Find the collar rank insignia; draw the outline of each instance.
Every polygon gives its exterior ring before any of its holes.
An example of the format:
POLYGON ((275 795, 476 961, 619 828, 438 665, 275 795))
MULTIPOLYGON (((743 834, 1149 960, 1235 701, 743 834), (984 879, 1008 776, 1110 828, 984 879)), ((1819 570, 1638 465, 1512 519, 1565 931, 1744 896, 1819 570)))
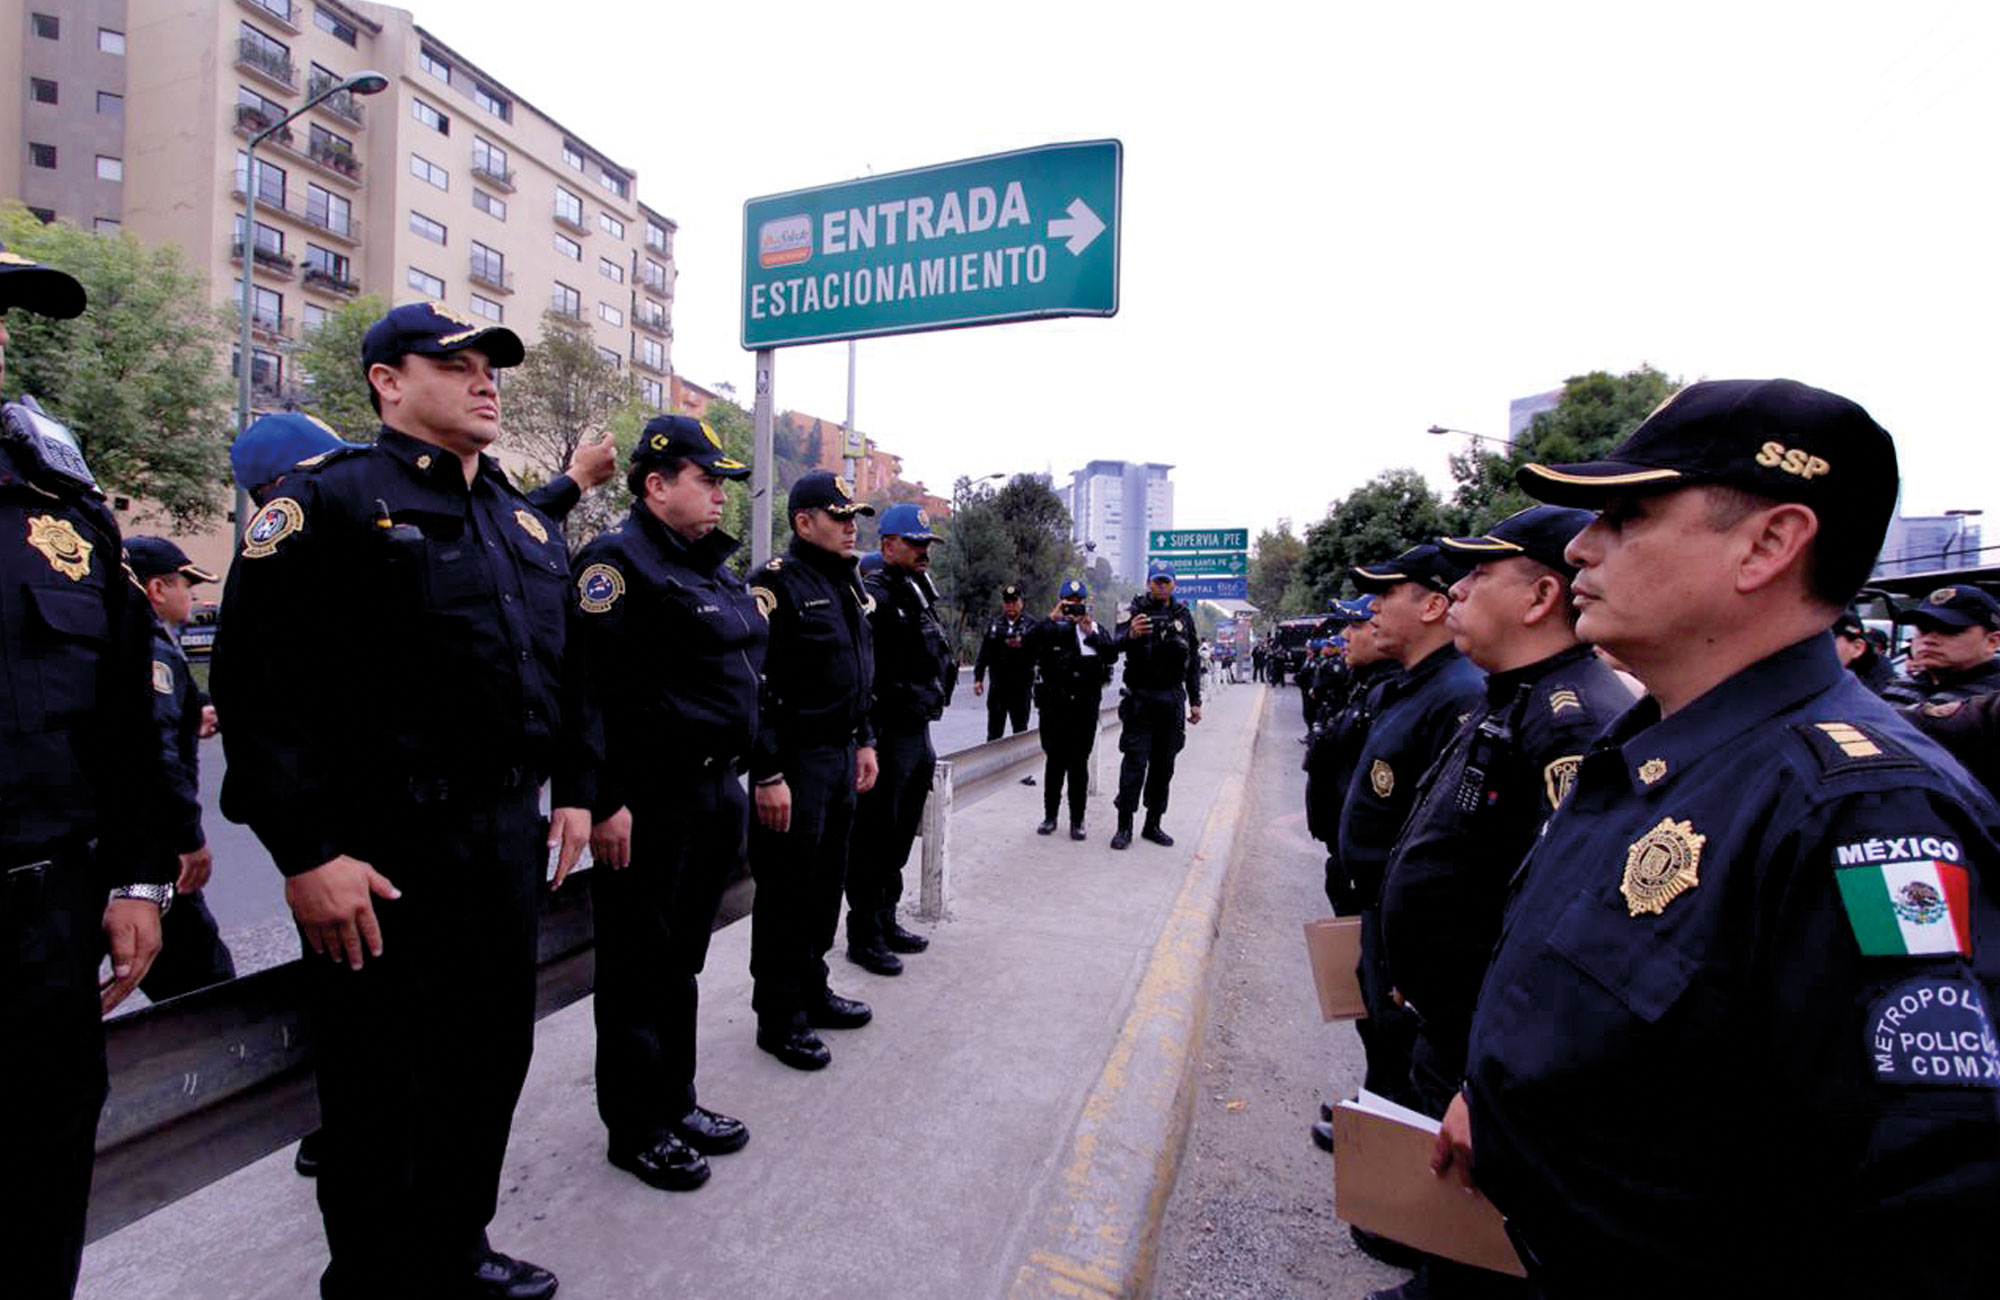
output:
POLYGON ((514 519, 524 532, 530 536, 538 543, 546 544, 550 537, 542 521, 527 509, 517 509, 514 515, 514 519))
POLYGON ((81 581, 89 572, 93 544, 84 539, 70 520, 47 515, 29 518, 27 542, 42 554, 54 570, 73 581, 81 581))
POLYGON ((1372 762, 1369 775, 1370 785, 1377 797, 1385 800, 1391 797, 1394 789, 1395 779, 1392 767, 1385 761, 1378 758, 1372 762))
POLYGON ((598 614, 608 612, 625 592, 625 582, 621 573, 613 566, 603 563, 594 563, 583 570, 577 580, 580 607, 585 613, 598 614))
POLYGON ((1695 832, 1691 821, 1666 818, 1628 849, 1620 892, 1626 897, 1629 915, 1660 914, 1672 900, 1698 884, 1698 865, 1706 837, 1695 832))
POLYGON ((304 521, 303 508, 294 500, 286 496, 272 499, 253 520, 245 531, 242 555, 247 558, 262 558, 273 554, 282 540, 300 528, 304 521))
POLYGON ((1664 759, 1654 758, 1641 764, 1637 771, 1640 781, 1649 786, 1657 783, 1667 775, 1668 765, 1664 759))
POLYGON ((419 454, 415 461, 416 467, 421 471, 427 471, 432 463, 432 458, 429 453, 419 454))

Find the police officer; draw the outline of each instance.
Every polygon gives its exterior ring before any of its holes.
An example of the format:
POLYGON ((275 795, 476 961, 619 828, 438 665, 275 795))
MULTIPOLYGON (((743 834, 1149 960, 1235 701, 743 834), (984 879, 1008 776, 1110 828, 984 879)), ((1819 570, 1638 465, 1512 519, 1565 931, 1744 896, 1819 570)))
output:
POLYGON ((1041 744, 1046 756, 1043 784, 1044 819, 1037 828, 1038 835, 1054 834, 1065 781, 1067 788, 1071 840, 1084 841, 1089 759, 1099 729, 1102 691, 1110 679, 1118 647, 1112 636, 1096 624, 1090 612, 1088 587, 1079 579, 1069 579, 1060 586, 1056 606, 1029 633, 1041 744))
POLYGON ((222 810, 255 830, 286 877, 286 898, 313 953, 305 962, 322 1114, 338 1145, 320 1174, 319 1194, 332 1260, 320 1283, 323 1297, 473 1293, 521 1297, 553 1294, 550 1272, 491 1250, 486 1240, 512 1115, 532 1052, 538 896, 554 846, 559 885, 589 836, 597 740, 577 662, 565 652, 570 569, 562 537, 483 452, 500 432, 496 371, 523 359, 517 335, 428 303, 395 307, 364 334, 362 363, 384 426, 372 447, 337 453, 290 475, 250 524, 229 575, 211 675, 229 759, 222 810), (326 591, 366 591, 371 615, 360 619, 326 591), (538 812, 539 786, 553 776, 552 819, 538 812))
POLYGON ((1377 596, 1372 622, 1377 650, 1400 665, 1401 673, 1375 693, 1369 732, 1356 761, 1356 771, 1342 804, 1337 853, 1352 903, 1361 914, 1359 981, 1369 1016, 1356 1022, 1367 1056, 1365 1088, 1408 1105, 1414 1100, 1409 1084, 1415 1023, 1393 996, 1382 942, 1380 900, 1381 883, 1396 839, 1413 805, 1420 780, 1482 698, 1482 673, 1457 649, 1445 619, 1451 605, 1448 593, 1465 568, 1435 543, 1423 543, 1385 563, 1354 568, 1356 586, 1377 596))
POLYGON ((2000 603, 1979 587, 1964 583, 1933 590, 1917 607, 1898 616, 1916 629, 1906 664, 1909 678, 1886 689, 1884 697, 1896 704, 1942 704, 2000 690, 2000 603))
POLYGON ((1315 704, 1310 721, 1312 730, 1321 730, 1330 715, 1344 706, 1352 678, 1344 658, 1344 645, 1330 628, 1322 638, 1314 681, 1315 704))
POLYGON ((1307 638, 1304 648, 1304 657, 1298 670, 1294 675, 1299 694, 1302 719, 1305 729, 1298 741, 1302 744, 1310 743, 1318 701, 1317 691, 1321 660, 1321 639, 1316 636, 1307 638))
POLYGON ((873 515, 873 508, 854 500, 847 482, 826 471, 802 476, 790 490, 786 513, 794 535, 787 551, 753 575, 750 590, 771 625, 751 773, 756 809, 749 849, 756 888, 752 906, 751 966, 758 1046, 801 1071, 823 1068, 832 1057, 816 1028, 859 1028, 873 1017, 870 1006, 830 992, 826 961, 839 921, 857 794, 874 786, 878 768, 869 713, 873 689, 873 639, 867 616, 872 600, 863 589, 855 557, 856 515, 873 515))
POLYGON ((879 975, 899 975, 903 966, 897 954, 924 952, 929 940, 900 926, 895 911, 903 890, 902 870, 914 843, 936 765, 928 727, 947 707, 958 670, 948 635, 935 607, 939 597, 928 575, 929 549, 938 538, 920 507, 906 502, 888 507, 879 528, 884 569, 865 580, 875 606, 869 617, 875 638, 876 670, 872 719, 880 772, 878 781, 859 801, 848 881, 847 955, 851 961, 879 975))
POLYGON ((988 622, 974 665, 974 695, 986 693, 984 678, 990 669, 993 688, 987 699, 988 742, 1000 739, 1010 718, 1016 735, 1027 728, 1035 671, 1034 658, 1028 647, 1028 639, 1038 622, 1026 614, 1019 586, 1010 583, 1002 588, 1002 615, 988 622))
POLYGON ((192 563, 178 545, 163 537, 136 535, 126 539, 126 561, 154 611, 151 676, 155 727, 172 810, 167 851, 175 857, 175 904, 162 919, 162 950, 140 987, 155 1002, 236 977, 235 965, 201 893, 211 874, 212 856, 203 831, 198 774, 198 740, 214 733, 214 710, 195 682, 176 636, 193 611, 193 584, 216 582, 216 575, 192 563))
POLYGON ((1177 754, 1184 745, 1186 724, 1199 724, 1201 716, 1201 673, 1195 650, 1198 639, 1191 611, 1173 597, 1175 570, 1168 561, 1149 562, 1147 591, 1133 600, 1121 619, 1115 641, 1125 661, 1120 707, 1122 760, 1116 806, 1119 822, 1109 846, 1120 851, 1130 846, 1134 816, 1143 798, 1146 814, 1141 837, 1166 847, 1175 843, 1160 823, 1168 803, 1177 754))
POLYGON ((729 457, 712 429, 688 415, 661 415, 642 428, 626 476, 634 499, 628 518, 595 537, 579 554, 569 638, 587 666, 592 703, 604 726, 605 760, 597 785, 592 836, 597 1106, 608 1133, 610 1163, 663 1190, 691 1190, 710 1177, 706 1156, 738 1151, 749 1139, 743 1122, 696 1104, 697 984, 723 891, 744 850, 749 802, 741 782, 758 729, 758 693, 769 628, 757 602, 726 562, 740 543, 720 529, 728 482, 747 478, 750 467, 729 457))
MULTIPOLYGON (((66 1297, 73 1293, 82 1251, 97 1122, 108 1084, 101 1017, 139 985, 160 948, 162 913, 170 909, 177 864, 163 844, 165 793, 148 685, 152 618, 146 601, 121 564, 119 530, 69 431, 26 403, 0 409, 0 701, 0 1012, 7 1063, 0 1076, 0 1216, 7 1226, 6 1290, 23 1296, 66 1297), (108 948, 113 980, 99 989, 99 965, 108 948)), ((84 288, 67 274, 0 248, 0 377, 4 377, 8 310, 72 320, 86 308, 84 288)))
POLYGON ((1989 1292, 2000 1258, 1992 1217, 2000 1205, 2000 1068, 1990 1007, 2000 986, 2000 903, 1991 886, 2000 813, 1959 767, 1841 668, 1827 630, 1869 573, 1896 502, 1897 461, 1891 438, 1853 401, 1787 380, 1697 382, 1662 405, 1602 462, 1523 467, 1518 479, 1534 495, 1603 511, 1570 545, 1579 636, 1609 646, 1650 691, 1586 752, 1570 793, 1523 865, 1473 1022, 1466 1085, 1447 1115, 1436 1166, 1472 1175, 1500 1209, 1536 1283, 1550 1296, 1800 1295, 1961 1297, 1989 1292))
POLYGON ((1857 613, 1850 609, 1843 612, 1832 627, 1836 652, 1842 663, 1876 695, 1883 696, 1896 682, 1896 675, 1893 668, 1879 651, 1869 629, 1857 613))

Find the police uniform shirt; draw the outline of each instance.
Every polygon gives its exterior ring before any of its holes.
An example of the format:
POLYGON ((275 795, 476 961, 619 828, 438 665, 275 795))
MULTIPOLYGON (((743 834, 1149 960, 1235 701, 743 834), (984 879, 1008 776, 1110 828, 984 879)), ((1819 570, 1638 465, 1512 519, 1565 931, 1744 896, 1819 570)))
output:
POLYGON ((1372 722, 1375 708, 1385 688, 1402 672, 1396 662, 1378 659, 1353 670, 1347 699, 1313 740, 1303 765, 1308 777, 1306 797, 1309 833, 1332 848, 1337 846, 1341 811, 1372 722))
POLYGON ((1439 757, 1454 734, 1483 698, 1483 673, 1448 642, 1411 668, 1377 689, 1373 705, 1374 715, 1341 809, 1338 853, 1364 904, 1373 906, 1389 855, 1413 803, 1420 778, 1439 757))
POLYGON ((936 593, 927 575, 915 575, 891 566, 868 575, 864 582, 875 604, 870 619, 874 631, 876 660, 874 722, 876 731, 917 729, 942 716, 949 697, 949 682, 954 670, 948 636, 935 609, 936 593))
POLYGON ((1444 755, 1423 776, 1415 805, 1399 837, 1383 882, 1382 917, 1391 979, 1414 1010, 1441 1033, 1464 1034, 1497 936, 1509 880, 1541 825, 1568 794, 1583 755, 1593 740, 1634 702, 1634 695, 1587 646, 1578 645, 1533 664, 1487 676, 1484 700, 1456 733, 1444 755))
POLYGON ((1994 805, 1940 749, 1910 729, 1838 664, 1828 637, 1819 634, 1751 666, 1662 721, 1656 700, 1641 700, 1592 749, 1522 869, 1474 1020, 1467 1088, 1479 1182, 1545 1266, 1549 1295, 1719 1295, 1963 1296, 1992 1293, 2000 1260, 2000 1059, 1989 1002, 2000 980, 1994 805))
POLYGON ((626 519, 591 541, 576 558, 571 637, 586 666, 595 710, 603 720, 607 763, 598 783, 598 821, 655 787, 648 778, 706 760, 748 760, 758 734, 758 698, 770 627, 748 587, 725 563, 740 543, 719 529, 691 542, 660 521, 643 503, 635 503, 626 519))
POLYGON ((591 807, 601 734, 590 714, 579 665, 565 654, 570 571, 564 539, 484 454, 469 486, 458 457, 386 427, 371 447, 339 451, 286 477, 282 491, 252 519, 227 581, 211 674, 218 706, 229 718, 223 809, 232 820, 249 823, 286 875, 308 870, 347 850, 357 826, 375 825, 382 799, 395 806, 443 789, 457 796, 553 777, 556 807, 591 807))
POLYGON ((1028 639, 1040 624, 1038 620, 1024 613, 1016 618, 996 617, 987 625, 974 666, 974 679, 979 682, 990 672, 996 689, 1004 684, 1018 686, 1027 683, 1032 677, 1034 662, 1028 639))
POLYGON ((1198 638, 1192 614, 1186 606, 1175 600, 1160 602, 1143 595, 1134 599, 1118 625, 1115 641, 1125 660, 1123 686, 1134 694, 1160 696, 1184 692, 1191 707, 1201 706, 1201 666, 1195 651, 1198 638), (1147 615, 1151 626, 1146 636, 1131 633, 1131 617, 1147 615))
POLYGON ((1922 671, 1911 674, 1906 680, 1893 683, 1883 691, 1884 697, 1898 705, 1917 703, 1939 703, 1966 699, 2000 690, 2000 658, 1994 658, 1963 672, 1951 671, 1936 673, 1922 671))
POLYGON ((753 780, 783 774, 785 757, 808 747, 874 744, 869 713, 874 681, 873 637, 867 616, 873 602, 862 586, 854 559, 837 555, 794 538, 786 555, 775 558, 750 578, 751 593, 769 620, 770 635, 762 678, 757 741, 751 767, 753 780))
POLYGON ((176 855, 196 851, 205 844, 198 780, 198 735, 205 698, 194 681, 184 653, 168 627, 154 619, 150 678, 153 694, 153 714, 162 766, 167 778, 168 838, 166 849, 176 855))
POLYGON ((1029 632, 1029 647, 1036 677, 1036 700, 1043 709, 1055 704, 1098 701, 1113 672, 1117 648, 1112 636, 1099 626, 1086 634, 1077 622, 1048 620, 1039 623, 1029 632))

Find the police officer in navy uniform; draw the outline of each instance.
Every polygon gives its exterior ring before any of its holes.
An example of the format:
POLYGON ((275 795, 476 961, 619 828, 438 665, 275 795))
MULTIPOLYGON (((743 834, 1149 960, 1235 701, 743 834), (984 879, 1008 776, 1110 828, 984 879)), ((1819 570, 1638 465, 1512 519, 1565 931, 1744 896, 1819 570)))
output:
POLYGON ((1843 612, 1833 625, 1836 652, 1843 664, 1876 695, 1882 696, 1897 682, 1896 673, 1886 658, 1877 648, 1872 631, 1852 609, 1843 612))
POLYGON ((985 679, 990 670, 993 688, 987 699, 987 741, 1000 740, 1010 719, 1014 734, 1027 729, 1036 662, 1027 642, 1038 621, 1027 614, 1020 586, 1011 583, 1002 588, 1002 613, 987 624, 973 669, 975 695, 986 693, 985 679))
POLYGON ((874 508, 855 500, 846 481, 824 471, 801 476, 790 490, 786 508, 793 535, 788 551, 751 576, 751 592, 769 620, 770 636, 764 667, 757 738, 750 769, 756 808, 750 839, 750 860, 756 886, 752 907, 751 966, 757 1045, 794 1069, 815 1070, 830 1063, 831 1052, 815 1030, 859 1028, 873 1017, 870 1006, 830 991, 826 958, 837 932, 857 797, 878 778, 871 715, 874 672, 873 639, 868 617, 873 602, 862 586, 855 555, 857 516, 874 514, 874 508))
POLYGON ((1125 662, 1121 693, 1120 778, 1115 804, 1119 821, 1109 846, 1121 851, 1131 844, 1133 819, 1142 800, 1147 811, 1141 837, 1166 847, 1175 843, 1160 822, 1168 803, 1178 753, 1185 743, 1187 724, 1199 724, 1201 716, 1201 666, 1196 654, 1198 639, 1191 611, 1173 597, 1175 570, 1169 561, 1149 561, 1147 592, 1134 598, 1122 617, 1114 640, 1125 662))
POLYGON ((1396 675, 1401 669, 1377 649, 1372 626, 1374 596, 1363 596, 1352 601, 1335 601, 1329 621, 1345 630, 1341 658, 1349 680, 1342 705, 1328 714, 1313 735, 1303 766, 1307 776, 1305 796, 1308 832, 1327 847, 1325 890, 1336 917, 1357 913, 1344 871, 1338 869, 1338 835, 1341 812, 1372 720, 1374 699, 1384 678, 1396 675))
POLYGON ((1608 646, 1650 692, 1587 751, 1570 793, 1521 867, 1474 1019, 1465 1087, 1447 1115, 1435 1167, 1473 1177, 1503 1214, 1533 1278, 1549 1296, 1797 1295, 1955 1297, 1988 1294, 2000 1269, 2000 1062, 1991 1007, 2000 987, 2000 899, 1993 887, 2000 811, 1957 765, 1840 667, 1827 630, 1868 575, 1895 506, 1899 478, 1892 439, 1853 401, 1788 380, 1697 382, 1663 404, 1602 462, 1524 466, 1517 477, 1532 495, 1603 511, 1569 546, 1581 637, 1608 646))
POLYGON ((539 894, 554 847, 558 885, 589 837, 598 740, 577 660, 566 652, 570 570, 563 538, 483 452, 500 432, 496 369, 519 363, 524 347, 512 332, 429 303, 395 307, 364 334, 362 363, 384 426, 372 447, 336 453, 291 475, 250 524, 228 578, 211 676, 229 757, 222 811, 255 830, 286 877, 286 896, 307 942, 306 977, 323 1119, 336 1144, 320 1175, 319 1194, 332 1260, 320 1283, 323 1297, 474 1294, 527 1297, 553 1294, 553 1274, 490 1249, 484 1230, 494 1211, 511 1117, 532 1054, 539 894), (367 593, 368 618, 325 596, 337 589, 367 593), (539 787, 552 777, 552 817, 539 814, 539 787))
POLYGON ((1038 834, 1054 834, 1066 782, 1071 840, 1084 841, 1089 759, 1100 725, 1102 692, 1111 677, 1117 651, 1115 639, 1095 622, 1090 612, 1088 587, 1079 579, 1069 579, 1060 586, 1056 606, 1027 635, 1033 663, 1034 692, 1039 714, 1038 731, 1046 758, 1043 785, 1044 820, 1037 827, 1038 834))
POLYGON ((928 729, 949 703, 958 670, 950 639, 936 608, 939 597, 928 575, 929 549, 938 539, 917 504, 892 504, 883 514, 879 529, 884 567, 865 581, 875 605, 869 617, 875 638, 875 698, 872 717, 881 775, 859 802, 848 879, 847 955, 851 961, 879 975, 899 975, 903 966, 897 954, 924 952, 929 940, 902 927, 895 912, 903 891, 903 869, 917 834, 937 762, 928 729))
POLYGON ((744 853, 749 804, 742 782, 758 730, 758 696, 769 626, 745 584, 726 564, 740 543, 720 529, 728 483, 749 477, 750 467, 729 457, 712 429, 687 415, 660 415, 642 428, 626 475, 635 501, 627 518, 594 538, 578 555, 569 640, 586 665, 594 710, 604 721, 605 758, 597 784, 592 836, 597 1106, 608 1133, 609 1162, 664 1190, 692 1190, 710 1177, 706 1156, 735 1152, 749 1140, 743 1122, 696 1104, 697 985, 724 888, 744 853))
POLYGON ((1377 649, 1402 669, 1374 695, 1372 720, 1342 806, 1337 852, 1351 902, 1361 916, 1359 978, 1369 1016, 1355 1023, 1367 1055, 1366 1088, 1407 1105, 1415 1101, 1409 1084, 1416 1023, 1392 994, 1381 934, 1380 893, 1389 858, 1412 807, 1422 778, 1483 698, 1483 673, 1456 648, 1446 618, 1451 605, 1449 591, 1467 567, 1434 543, 1423 543, 1385 563, 1354 568, 1355 585, 1376 596, 1372 621, 1377 649))
POLYGON ((216 575, 191 562, 183 550, 168 538, 136 534, 125 541, 126 562, 147 596, 156 616, 153 631, 151 677, 157 740, 167 780, 171 813, 166 850, 174 856, 177 870, 175 904, 162 919, 162 950, 140 987, 155 1002, 234 978, 237 970, 201 892, 210 877, 213 859, 203 830, 198 771, 200 738, 214 732, 207 695, 198 688, 176 637, 192 611, 192 584, 216 582, 216 575))
POLYGON ((1982 589, 1965 582, 1931 591, 1918 606, 1899 615, 1899 620, 1916 628, 1905 665, 1909 679, 1891 685, 1883 694, 1892 704, 1945 704, 2000 690, 2000 624, 2000 603, 1982 589))
MULTIPOLYGON (((69 431, 23 402, 0 408, 0 772, 0 1040, 6 1044, 6 1067, 0 1073, 0 1219, 8 1229, 5 1290, 25 1297, 67 1297, 73 1293, 83 1245, 97 1121, 108 1088, 102 1017, 138 986, 160 949, 162 912, 170 910, 177 865, 164 846, 165 792, 149 688, 152 611, 121 561, 120 531, 69 431), (100 990, 98 966, 109 949, 113 980, 100 990)), ((0 248, 0 376, 4 376, 7 311, 71 320, 85 311, 86 291, 73 277, 0 248)))

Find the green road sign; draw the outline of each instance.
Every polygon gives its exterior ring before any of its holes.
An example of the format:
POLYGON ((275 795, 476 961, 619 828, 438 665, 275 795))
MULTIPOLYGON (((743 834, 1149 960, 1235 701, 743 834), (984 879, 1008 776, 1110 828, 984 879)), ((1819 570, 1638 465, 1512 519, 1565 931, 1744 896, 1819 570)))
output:
POLYGON ((1218 529, 1214 530, 1148 530, 1148 549, 1153 552, 1174 551, 1247 551, 1249 544, 1248 529, 1218 529))
POLYGON ((1045 146, 748 200, 744 208, 743 347, 753 349, 1057 316, 1117 313, 1122 146, 1116 139, 1045 146))
POLYGON ((1242 551, 1150 551, 1148 559, 1161 559, 1173 563, 1179 576, 1212 575, 1246 575, 1248 564, 1247 553, 1242 551))

